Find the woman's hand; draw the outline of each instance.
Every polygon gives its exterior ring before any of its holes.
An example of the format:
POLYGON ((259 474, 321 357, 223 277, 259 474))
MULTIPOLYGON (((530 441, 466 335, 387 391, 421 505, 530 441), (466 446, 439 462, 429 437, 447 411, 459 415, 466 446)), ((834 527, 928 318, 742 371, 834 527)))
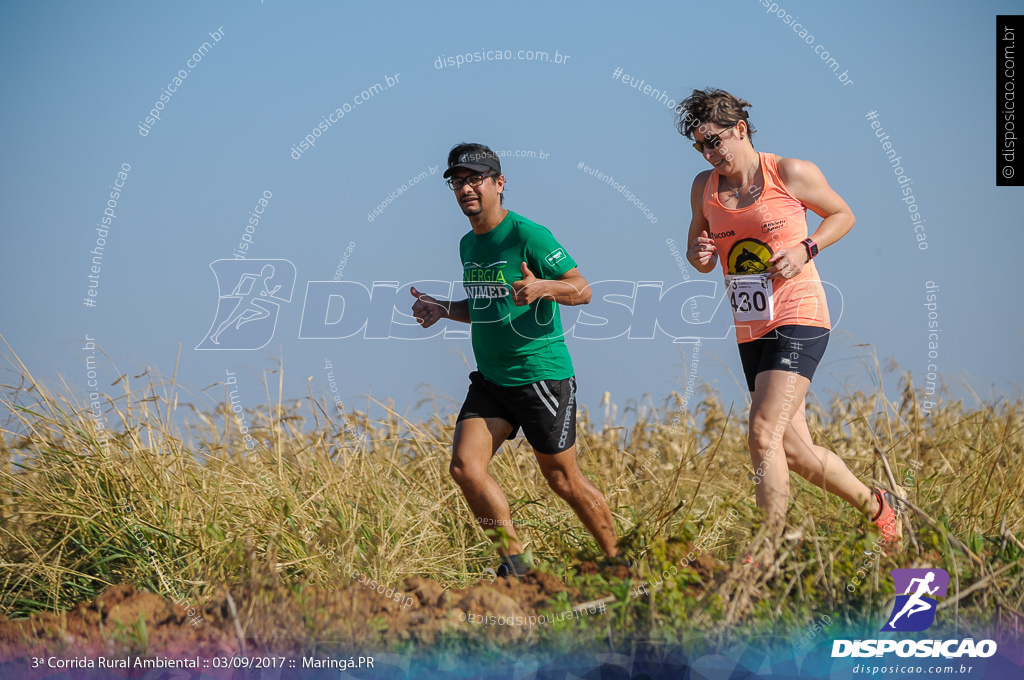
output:
POLYGON ((698 268, 705 267, 710 263, 713 263, 713 258, 717 260, 717 249, 712 238, 708 238, 708 233, 706 230, 690 242, 687 252, 687 259, 698 268))
POLYGON ((781 249, 770 258, 769 263, 774 265, 765 272, 773 279, 790 279, 799 275, 808 260, 808 256, 806 250, 802 247, 793 251, 785 249, 781 249))

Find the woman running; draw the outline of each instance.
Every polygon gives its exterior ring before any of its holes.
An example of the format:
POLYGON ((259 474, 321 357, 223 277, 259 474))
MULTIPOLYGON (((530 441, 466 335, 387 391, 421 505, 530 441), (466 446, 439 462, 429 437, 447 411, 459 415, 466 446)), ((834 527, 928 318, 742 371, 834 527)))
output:
POLYGON ((751 142, 756 129, 748 123, 748 103, 726 92, 711 88, 695 91, 676 108, 679 130, 713 167, 697 175, 691 189, 692 218, 689 229, 687 259, 700 273, 712 273, 719 258, 726 281, 726 292, 733 309, 740 356, 751 399, 747 442, 755 472, 757 506, 765 511, 776 536, 783 530, 788 504, 790 470, 819 487, 838 496, 872 518, 887 544, 897 541, 899 530, 890 495, 888 499, 877 489, 871 490, 852 474, 837 454, 813 443, 805 419, 805 395, 828 342, 830 322, 824 291, 812 258, 847 234, 856 222, 853 213, 812 162, 757 152, 751 142), (823 219, 812 238, 808 238, 807 207, 823 219))

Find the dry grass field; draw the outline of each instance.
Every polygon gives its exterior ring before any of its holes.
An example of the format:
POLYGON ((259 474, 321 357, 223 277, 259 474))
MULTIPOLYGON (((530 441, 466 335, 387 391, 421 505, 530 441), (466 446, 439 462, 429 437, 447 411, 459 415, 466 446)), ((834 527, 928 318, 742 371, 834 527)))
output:
POLYGON ((788 526, 769 569, 744 567, 742 556, 763 541, 745 438, 745 404, 730 406, 705 388, 680 411, 681 397, 631 408, 628 420, 606 399, 604 414, 580 413, 580 462, 585 474, 607 494, 625 548, 640 559, 637 570, 598 571, 596 547, 567 506, 549 491, 524 441, 507 443, 491 465, 538 568, 522 582, 492 582, 484 570, 497 560, 447 471, 454 412, 410 423, 386 403, 371 404, 374 418, 348 404, 345 418, 322 393, 286 402, 268 385, 263 406, 242 411, 255 451, 248 454, 227 390, 215 413, 192 407, 173 380, 123 375, 102 402, 110 438, 100 434, 86 404, 42 386, 14 356, 8 361, 19 383, 4 387, 0 449, 0 615, 0 662, 45 647, 112 649, 300 650, 329 642, 368 644, 378 648, 567 645, 598 638, 640 638, 722 645, 735 636, 783 645, 809 644, 815 622, 828 621, 829 632, 878 630, 893 598, 892 567, 935 566, 950 572, 950 591, 935 627, 968 635, 1019 639, 1024 607, 1023 404, 1002 402, 974 408, 947 398, 925 418, 906 374, 897 397, 855 392, 807 409, 812 435, 842 456, 858 476, 890 485, 880 459, 884 455, 909 498, 901 550, 878 554, 874 527, 853 510, 794 476, 788 526), (598 601, 606 610, 538 626, 489 626, 463 622, 466 613, 533 616, 594 607, 598 601))

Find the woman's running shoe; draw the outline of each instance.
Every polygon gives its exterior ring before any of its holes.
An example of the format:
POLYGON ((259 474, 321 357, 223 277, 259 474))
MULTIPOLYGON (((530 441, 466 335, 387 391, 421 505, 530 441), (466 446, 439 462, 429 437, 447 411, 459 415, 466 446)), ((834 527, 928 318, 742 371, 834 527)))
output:
POLYGON ((894 545, 899 541, 902 531, 902 523, 900 518, 893 508, 893 496, 889 493, 876 488, 873 492, 880 506, 879 512, 872 520, 881 533, 883 544, 894 545))

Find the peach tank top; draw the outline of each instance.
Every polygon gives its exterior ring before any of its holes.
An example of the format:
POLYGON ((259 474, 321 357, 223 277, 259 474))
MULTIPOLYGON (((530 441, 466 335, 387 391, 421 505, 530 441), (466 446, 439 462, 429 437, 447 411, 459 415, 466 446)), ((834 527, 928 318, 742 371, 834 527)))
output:
MULTIPOLYGON (((788 192, 779 174, 775 156, 768 153, 759 153, 764 182, 763 193, 754 204, 740 209, 726 209, 719 199, 718 189, 720 174, 714 169, 703 192, 703 213, 710 226, 724 274, 729 275, 749 275, 760 274, 769 268, 768 260, 780 249, 804 249, 801 241, 807 238, 806 207, 788 192)), ((771 280, 773 319, 739 321, 734 307, 734 318, 738 343, 747 342, 760 338, 779 326, 792 325, 832 328, 823 287, 813 260, 804 265, 800 274, 792 279, 775 279, 771 280)))

